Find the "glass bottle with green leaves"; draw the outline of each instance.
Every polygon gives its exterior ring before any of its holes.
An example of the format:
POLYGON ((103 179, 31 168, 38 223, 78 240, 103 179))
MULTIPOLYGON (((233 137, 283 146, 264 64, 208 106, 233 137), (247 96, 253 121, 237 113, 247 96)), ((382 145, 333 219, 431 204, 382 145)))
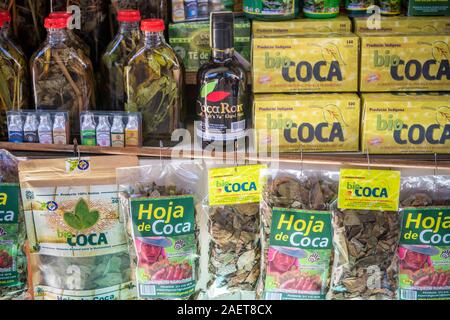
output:
POLYGON ((50 110, 65 111, 69 112, 69 117, 72 136, 79 136, 79 120, 80 112, 88 110, 91 107, 95 107, 94 90, 94 80, 91 61, 82 51, 74 48, 67 32, 67 19, 63 18, 52 18, 48 17, 45 21, 45 26, 48 32, 47 38, 41 48, 32 56, 31 63, 32 82, 35 105, 38 110, 50 110))
POLYGON ((51 18, 65 18, 67 21, 67 33, 69 38, 72 42, 72 46, 76 48, 78 49, 76 50, 82 50, 83 52, 86 56, 90 56, 90 48, 70 27, 70 23, 73 17, 72 13, 67 12, 63 11, 56 11, 49 14, 50 19, 51 18))
POLYGON ((9 10, 12 16, 11 31, 15 39, 20 39, 22 47, 27 57, 30 57, 39 47, 45 38, 44 19, 48 13, 49 9, 49 0, 0 0, 0 9, 9 10))
POLYGON ((0 12, 0 140, 7 140, 7 121, 6 112, 12 110, 18 110, 26 107, 28 103, 28 76, 26 60, 22 51, 14 42, 9 39, 7 29, 11 19, 10 14, 6 11, 0 12))
POLYGON ((181 64, 173 49, 166 43, 163 33, 165 28, 163 20, 157 19, 142 20, 141 27, 143 33, 141 43, 131 55, 125 70, 125 86, 127 99, 125 110, 131 112, 141 112, 143 124, 143 146, 160 146, 160 139, 165 146, 172 146, 171 137, 174 130, 182 126, 182 112, 183 72, 181 64))
POLYGON ((102 97, 103 103, 102 107, 107 110, 123 111, 125 103, 124 75, 124 67, 131 52, 133 52, 139 44, 140 40, 140 32, 139 23, 141 19, 139 10, 119 10, 117 17, 119 24, 119 32, 108 46, 102 57, 101 64, 102 81, 100 85, 102 89, 102 97))

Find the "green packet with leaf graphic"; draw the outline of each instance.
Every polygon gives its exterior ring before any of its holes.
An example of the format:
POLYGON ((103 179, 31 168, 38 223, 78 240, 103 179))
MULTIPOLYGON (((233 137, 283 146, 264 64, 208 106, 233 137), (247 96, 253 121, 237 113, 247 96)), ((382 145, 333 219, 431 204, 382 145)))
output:
POLYGON ((33 293, 36 300, 127 300, 136 298, 135 286, 132 280, 126 235, 122 219, 120 219, 118 201, 118 188, 115 175, 116 168, 139 163, 137 158, 132 156, 112 156, 87 158, 30 160, 20 163, 19 168, 20 181, 30 247, 30 270, 33 293))
POLYGON ((20 190, 18 182, 18 159, 5 150, 0 150, 0 300, 21 299, 28 299, 27 270, 27 262, 25 250, 26 231, 25 227, 24 214, 20 197, 20 190))
POLYGON ((136 167, 118 168, 117 173, 117 181, 119 188, 120 213, 126 224, 126 229, 131 260, 131 269, 137 290, 138 298, 142 300, 154 300, 193 299, 198 293, 200 288, 199 275, 200 253, 199 237, 200 201, 200 192, 202 173, 202 165, 200 161, 153 161, 149 165, 136 167))
POLYGON ((448 196, 450 189, 450 176, 425 176, 423 177, 406 177, 402 181, 401 203, 402 207, 400 211, 401 221, 400 241, 398 250, 399 274, 398 299, 403 300, 450 300, 450 200, 448 196))
POLYGON ((309 94, 256 94, 254 100, 254 108, 253 121, 256 132, 256 144, 260 152, 264 151, 293 152, 347 152, 359 150, 360 114, 360 98, 355 94, 337 93, 325 94, 309 94))

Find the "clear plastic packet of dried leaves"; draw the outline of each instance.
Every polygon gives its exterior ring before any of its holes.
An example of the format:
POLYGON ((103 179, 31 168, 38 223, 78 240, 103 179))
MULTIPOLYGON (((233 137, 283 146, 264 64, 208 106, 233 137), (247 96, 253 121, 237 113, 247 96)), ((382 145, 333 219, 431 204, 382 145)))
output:
POLYGON ((448 228, 450 228, 450 176, 439 176, 408 177, 402 178, 402 185, 400 197, 400 207, 401 224, 400 241, 398 250, 399 270, 399 285, 398 296, 400 300, 409 300, 450 299, 450 245, 448 228))
POLYGON ((208 183, 209 193, 204 202, 207 223, 209 249, 207 260, 207 280, 206 289, 201 299, 254 299, 256 286, 260 271, 260 222, 259 203, 261 189, 259 175, 261 168, 266 166, 256 165, 229 167, 221 167, 214 163, 209 165, 208 176, 208 183))
POLYGON ((121 214, 126 223, 133 278, 138 290, 138 298, 143 300, 168 299, 193 299, 199 291, 199 266, 200 250, 199 237, 200 199, 202 172, 201 161, 173 161, 156 161, 149 165, 117 169, 117 179, 120 189, 119 197, 121 214))
POLYGON ((22 161, 19 165, 19 175, 30 249, 30 257, 29 266, 34 300, 133 300, 137 295, 131 276, 131 269, 124 223, 119 214, 118 195, 118 187, 116 183, 116 168, 128 165, 138 165, 138 158, 133 156, 104 156, 104 157, 44 159, 22 161))
MULTIPOLYGON (((257 297, 263 299, 324 299, 328 286, 328 278, 332 257, 331 242, 331 225, 330 204, 337 198, 338 180, 338 172, 277 169, 262 170, 262 179, 266 180, 261 203, 261 245, 262 249, 261 268, 261 276, 258 282, 257 297), (273 220, 278 219, 279 212, 288 214, 282 224, 287 224, 292 218, 292 223, 304 217, 300 223, 305 223, 316 217, 321 221, 321 225, 329 226, 316 228, 315 222, 311 226, 321 238, 320 246, 314 248, 306 242, 299 242, 295 247, 274 245, 272 234, 273 220)), ((304 240, 308 238, 303 229, 304 240)), ((287 229, 292 230, 292 226, 287 229)))
POLYGON ((26 239, 26 233, 23 208, 21 200, 18 175, 18 160, 6 150, 0 150, 0 300, 21 299, 25 299, 29 298, 27 280, 27 260, 24 246, 26 239))

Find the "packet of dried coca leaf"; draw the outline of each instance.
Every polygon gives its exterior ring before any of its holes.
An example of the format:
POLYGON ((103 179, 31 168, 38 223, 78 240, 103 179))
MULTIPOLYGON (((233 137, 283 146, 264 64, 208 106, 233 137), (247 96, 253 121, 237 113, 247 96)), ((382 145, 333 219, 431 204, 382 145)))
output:
POLYGON ((116 168, 139 164, 136 156, 106 156, 89 158, 31 160, 20 162, 19 167, 20 182, 28 236, 30 247, 30 261, 29 266, 31 270, 34 299, 39 300, 127 300, 135 298, 135 289, 130 276, 130 265, 125 228, 119 214, 118 195, 118 187, 116 183, 116 168))
POLYGON ((256 286, 260 271, 260 215, 259 210, 261 191, 260 170, 266 166, 260 165, 248 165, 232 167, 212 168, 208 169, 208 197, 205 201, 205 209, 208 219, 207 225, 208 231, 209 252, 207 265, 208 271, 208 276, 204 299, 254 299, 256 286))
POLYGON ((409 300, 450 299, 450 176, 425 176, 421 177, 406 177, 402 179, 402 185, 400 201, 401 207, 401 225, 400 242, 398 251, 399 267, 399 288, 398 295, 400 300, 409 300))
POLYGON ((150 165, 117 169, 117 181, 120 188, 120 208, 121 214, 126 223, 126 227, 132 268, 132 276, 138 290, 138 298, 142 300, 177 299, 193 299, 199 291, 199 261, 200 255, 199 232, 199 223, 201 208, 202 163, 198 161, 153 161, 150 165))
POLYGON ((4 300, 29 299, 27 291, 28 287, 27 282, 27 260, 24 246, 26 238, 26 233, 23 209, 20 194, 18 171, 18 166, 19 160, 5 150, 0 150, 0 300, 4 300))
POLYGON ((293 300, 313 300, 324 299, 327 291, 332 255, 332 233, 330 205, 337 198, 338 180, 338 172, 268 169, 261 172, 261 177, 265 182, 261 206, 261 244, 262 248, 261 267, 261 274, 257 289, 257 297, 262 299, 293 300))
POLYGON ((400 221, 398 211, 400 180, 400 171, 379 170, 341 169, 338 201, 332 205, 334 235, 333 239, 335 251, 330 288, 327 299, 361 299, 365 300, 396 299, 398 277, 397 252, 400 230, 400 221))

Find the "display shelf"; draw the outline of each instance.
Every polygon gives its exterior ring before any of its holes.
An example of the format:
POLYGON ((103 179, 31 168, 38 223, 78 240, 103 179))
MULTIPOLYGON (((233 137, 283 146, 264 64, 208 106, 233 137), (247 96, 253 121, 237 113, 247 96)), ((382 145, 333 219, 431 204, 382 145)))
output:
MULTIPOLYGON (((270 162, 277 161, 287 163, 301 163, 302 161, 306 164, 341 165, 347 165, 367 167, 370 162, 370 166, 379 167, 412 168, 437 169, 450 169, 450 154, 445 154, 434 156, 433 154, 415 155, 369 155, 369 162, 366 154, 360 153, 319 154, 303 153, 290 153, 280 154, 277 160, 269 156, 260 156, 248 153, 244 155, 240 154, 238 156, 240 160, 244 159, 250 161, 270 162)), ((21 144, 6 142, 0 142, 0 149, 5 149, 22 156, 72 156, 78 152, 82 155, 134 155, 146 158, 169 158, 173 156, 176 158, 193 159, 220 159, 222 158, 233 159, 233 154, 219 153, 208 154, 204 153, 200 150, 174 150, 170 148, 147 147, 133 148, 95 147, 90 146, 56 145, 30 144, 32 143, 21 144)))

